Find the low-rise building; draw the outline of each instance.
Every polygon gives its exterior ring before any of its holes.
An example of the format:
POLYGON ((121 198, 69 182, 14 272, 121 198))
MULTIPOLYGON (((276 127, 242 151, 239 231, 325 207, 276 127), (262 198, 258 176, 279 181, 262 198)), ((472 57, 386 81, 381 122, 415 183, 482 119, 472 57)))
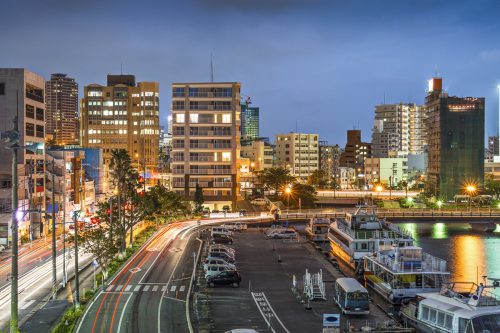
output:
POLYGON ((386 186, 396 186, 403 180, 407 180, 408 176, 407 169, 407 157, 393 157, 391 158, 367 158, 365 161, 365 174, 368 186, 372 186, 376 184, 382 184, 386 186))
POLYGON ((256 139, 251 142, 250 145, 244 146, 241 147, 241 157, 249 159, 251 168, 255 171, 260 171, 267 168, 271 168, 273 166, 274 154, 274 150, 271 144, 263 140, 256 139))
POLYGON ((305 180, 315 171, 319 169, 319 136, 316 134, 291 133, 287 134, 278 134, 276 137, 276 160, 277 164, 283 167, 289 168, 291 174, 303 180, 305 180))
POLYGON ((348 167, 339 167, 338 178, 337 176, 338 182, 338 187, 340 187, 340 189, 353 189, 355 186, 357 177, 356 176, 356 171, 354 168, 348 167))

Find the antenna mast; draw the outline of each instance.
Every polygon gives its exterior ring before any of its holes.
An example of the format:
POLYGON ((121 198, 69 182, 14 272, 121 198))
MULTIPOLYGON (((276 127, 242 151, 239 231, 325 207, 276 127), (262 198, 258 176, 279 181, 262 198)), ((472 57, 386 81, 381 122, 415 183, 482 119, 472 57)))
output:
POLYGON ((210 79, 213 84, 214 81, 214 73, 213 66, 212 51, 210 54, 210 79))

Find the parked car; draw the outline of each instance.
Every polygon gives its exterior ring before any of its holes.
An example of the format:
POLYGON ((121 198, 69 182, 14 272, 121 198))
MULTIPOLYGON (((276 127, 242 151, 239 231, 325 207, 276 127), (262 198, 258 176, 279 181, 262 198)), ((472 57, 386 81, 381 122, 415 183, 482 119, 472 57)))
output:
POLYGON ((210 252, 207 256, 207 258, 220 258, 232 263, 233 261, 234 263, 235 259, 234 255, 226 253, 227 252, 210 252))
POLYGON ((207 279, 207 285, 210 287, 214 287, 218 285, 230 285, 236 288, 240 286, 241 280, 241 276, 238 271, 234 270, 227 270, 229 271, 224 271, 217 274, 218 275, 209 276, 207 279))
POLYGON ((234 258, 235 256, 235 252, 224 248, 209 248, 208 252, 211 253, 225 253, 234 258))
POLYGON ((245 230, 247 229, 247 225, 245 223, 239 222, 229 222, 224 224, 221 226, 231 231, 240 231, 245 230))
POLYGON ((222 272, 229 271, 227 270, 232 270, 232 268, 226 265, 219 265, 215 264, 217 265, 209 265, 208 264, 207 269, 205 272, 205 278, 216 275, 222 272))
POLYGON ((265 206, 267 203, 265 199, 263 198, 255 198, 257 199, 253 199, 251 202, 252 205, 261 206, 265 206))
POLYGON ((203 265, 203 268, 206 273, 208 266, 213 265, 224 265, 229 267, 235 270, 236 268, 237 267, 233 264, 221 258, 215 258, 211 257, 206 259, 203 265))
POLYGON ((245 209, 241 209, 239 212, 240 216, 246 216, 247 214, 247 210, 245 209))
POLYGON ((207 252, 211 252, 215 250, 218 251, 223 251, 230 253, 234 255, 236 251, 232 248, 226 245, 222 244, 213 244, 209 246, 209 251, 207 252))
POLYGON ((224 234, 230 236, 232 235, 232 232, 227 228, 223 226, 219 226, 221 227, 212 227, 211 231, 211 235, 218 234, 224 234))
POLYGON ((223 234, 214 234, 212 237, 212 244, 233 244, 233 240, 230 236, 223 234))
POLYGON ((269 238, 276 239, 290 239, 297 238, 297 234, 295 230, 291 229, 286 229, 284 230, 275 232, 270 235, 266 236, 269 238))
POLYGON ((274 226, 266 230, 265 234, 267 237, 270 236, 275 233, 281 232, 287 229, 287 228, 279 226, 274 226))
POLYGON ((253 329, 239 328, 235 329, 233 329, 229 331, 224 332, 226 333, 257 333, 259 332, 253 329))

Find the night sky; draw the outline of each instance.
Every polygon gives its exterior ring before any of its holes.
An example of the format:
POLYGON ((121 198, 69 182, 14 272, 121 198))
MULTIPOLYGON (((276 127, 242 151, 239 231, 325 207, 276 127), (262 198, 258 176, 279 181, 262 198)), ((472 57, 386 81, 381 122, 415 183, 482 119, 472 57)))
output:
POLYGON ((456 1, 416 0, 182 0, 176 1, 36 0, 4 0, 0 5, 0 67, 26 67, 49 78, 50 73, 61 72, 76 78, 81 87, 91 83, 105 84, 106 73, 120 73, 121 63, 124 73, 135 74, 138 81, 159 81, 161 88, 161 117, 164 124, 170 109, 170 86, 171 82, 210 81, 210 53, 213 53, 215 81, 238 81, 242 83, 242 94, 251 96, 255 106, 261 106, 261 136, 270 136, 295 130, 319 133, 321 139, 344 145, 345 131, 354 127, 362 128, 364 139, 370 140, 374 106, 383 102, 411 102, 423 103, 427 80, 437 72, 444 77, 444 86, 452 96, 486 96, 486 135, 498 132, 498 93, 496 88, 500 81, 500 1, 490 0, 456 1))

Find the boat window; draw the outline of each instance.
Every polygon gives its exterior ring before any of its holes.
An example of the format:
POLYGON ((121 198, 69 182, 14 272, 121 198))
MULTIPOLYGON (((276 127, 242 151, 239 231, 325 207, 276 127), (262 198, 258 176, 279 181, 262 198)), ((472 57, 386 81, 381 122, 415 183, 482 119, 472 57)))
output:
POLYGON ((471 333, 472 333, 472 326, 469 319, 461 318, 459 318, 459 327, 458 332, 471 333))
POLYGON ((362 244, 361 242, 361 248, 362 250, 366 250, 367 248, 367 243, 363 242, 362 244))
POLYGON ((453 320, 453 316, 449 314, 446 314, 445 325, 446 328, 452 329, 453 323, 452 325, 453 320))
POLYGON ((473 329, 474 327, 474 332, 492 332, 490 333, 499 332, 500 330, 500 314, 492 314, 488 315, 485 315, 478 317, 472 319, 473 329))
POLYGON ((420 319, 423 320, 427 321, 428 320, 429 312, 429 308, 424 306, 423 305, 420 319))
POLYGON ((445 322, 445 314, 442 312, 438 311, 437 320, 437 325, 440 326, 444 326, 445 322))
POLYGON ((429 321, 431 322, 435 322, 436 320, 436 310, 432 309, 430 309, 429 314, 429 321))

